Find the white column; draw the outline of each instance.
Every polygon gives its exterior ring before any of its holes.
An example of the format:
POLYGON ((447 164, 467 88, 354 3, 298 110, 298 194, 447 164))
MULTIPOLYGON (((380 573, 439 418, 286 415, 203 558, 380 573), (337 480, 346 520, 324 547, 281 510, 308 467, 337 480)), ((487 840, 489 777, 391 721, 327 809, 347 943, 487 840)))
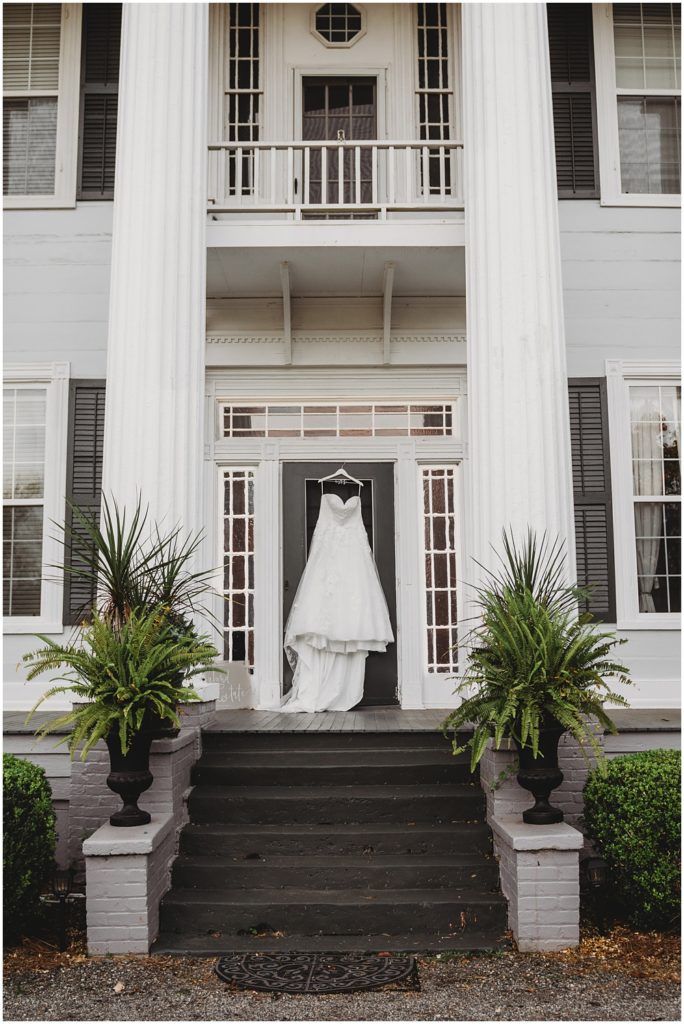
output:
POLYGON ((139 492, 152 517, 166 528, 180 524, 185 532, 196 531, 202 524, 202 484, 206 245, 207 3, 152 4, 124 3, 123 14, 109 325, 103 491, 130 508, 139 492))
POLYGON ((470 555, 490 567, 495 561, 490 545, 500 552, 502 528, 511 528, 519 538, 529 527, 567 541, 570 573, 574 573, 573 517, 567 388, 551 94, 545 4, 489 4, 469 3, 462 5, 468 360, 470 555))

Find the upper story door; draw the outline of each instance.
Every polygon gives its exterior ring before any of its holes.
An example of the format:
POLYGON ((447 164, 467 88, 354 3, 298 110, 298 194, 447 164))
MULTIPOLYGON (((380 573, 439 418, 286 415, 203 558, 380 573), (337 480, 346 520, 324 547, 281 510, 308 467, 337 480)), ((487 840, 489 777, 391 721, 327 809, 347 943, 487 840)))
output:
MULTIPOLYGON (((326 78, 314 77, 303 79, 303 113, 302 136, 304 143, 318 141, 346 142, 360 140, 372 140, 377 138, 377 78, 351 76, 326 78)), ((329 149, 323 153, 320 148, 311 148, 309 168, 304 169, 304 186, 308 191, 308 204, 372 203, 372 152, 370 147, 351 147, 341 152, 337 149, 329 149)))

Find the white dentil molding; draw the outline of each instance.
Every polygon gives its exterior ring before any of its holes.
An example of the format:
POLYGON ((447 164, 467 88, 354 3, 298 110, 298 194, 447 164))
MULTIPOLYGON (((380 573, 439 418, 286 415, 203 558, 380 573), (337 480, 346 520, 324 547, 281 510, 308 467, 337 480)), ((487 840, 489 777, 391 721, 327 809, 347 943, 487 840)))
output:
POLYGON ((464 152, 466 191, 466 251, 469 418, 470 563, 466 570, 474 573, 472 558, 490 565, 493 547, 500 550, 502 529, 510 526, 519 538, 529 527, 561 538, 567 545, 570 577, 574 572, 574 538, 568 403, 554 145, 546 14, 544 4, 465 4, 462 8, 464 136, 470 141, 464 152))

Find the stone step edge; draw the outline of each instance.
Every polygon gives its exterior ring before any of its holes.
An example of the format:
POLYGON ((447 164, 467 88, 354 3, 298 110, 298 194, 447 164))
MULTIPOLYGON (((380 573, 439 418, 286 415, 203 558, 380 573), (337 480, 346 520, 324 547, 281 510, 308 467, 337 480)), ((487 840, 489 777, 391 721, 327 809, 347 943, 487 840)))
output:
POLYGON ((336 936, 332 935, 314 936, 288 934, 280 936, 222 936, 212 942, 208 935, 191 935, 161 934, 151 949, 151 955, 177 956, 214 957, 240 952, 328 952, 332 953, 351 952, 379 953, 386 952, 429 954, 439 952, 497 952, 512 949, 511 940, 505 935, 474 930, 465 934, 441 935, 392 935, 336 936))
POLYGON ((272 889, 246 890, 185 889, 179 890, 172 888, 163 896, 162 901, 166 906, 185 905, 192 907, 208 905, 214 907, 221 905, 256 906, 267 904, 286 906, 310 905, 353 906, 412 904, 458 903, 468 905, 506 905, 505 897, 498 891, 488 892, 478 889, 392 889, 380 890, 358 889, 347 889, 342 891, 322 889, 272 889), (369 891, 374 896, 369 899, 369 891))

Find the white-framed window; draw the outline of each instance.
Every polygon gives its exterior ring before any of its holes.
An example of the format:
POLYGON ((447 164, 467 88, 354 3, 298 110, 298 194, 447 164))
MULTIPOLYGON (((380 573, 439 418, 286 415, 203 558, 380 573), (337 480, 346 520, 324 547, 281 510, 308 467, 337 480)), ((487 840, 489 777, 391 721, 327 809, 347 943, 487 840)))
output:
POLYGON ((223 555, 223 593, 224 661, 244 663, 251 672, 255 667, 255 470, 251 466, 222 467, 223 501, 222 515, 223 533, 222 547, 223 555))
POLYGON ((681 117, 680 94, 680 4, 594 4, 594 31, 601 184, 601 201, 609 205, 675 206, 680 203, 680 129, 681 117))
POLYGON ((664 364, 639 364, 608 361, 609 414, 611 421, 611 458, 614 480, 615 567, 618 626, 624 628, 676 628, 680 622, 681 604, 681 471, 680 464, 681 385, 677 368, 664 364))
POLYGON ((56 566, 63 561, 63 550, 59 529, 54 525, 64 521, 66 468, 66 443, 68 408, 68 364, 49 364, 45 365, 7 367, 4 382, 3 561, 3 610, 5 631, 9 633, 34 632, 59 632, 62 628, 62 582, 56 566))
POLYGON ((77 140, 80 68, 81 4, 34 4, 14 3, 4 5, 3 40, 3 182, 5 208, 34 208, 75 205, 76 189, 77 140))
POLYGON ((428 674, 454 674, 458 669, 458 619, 456 466, 421 466, 421 484, 425 597, 425 634, 427 657, 426 665, 428 674))
MULTIPOLYGON (((417 3, 416 8, 417 76, 416 95, 419 139, 434 142, 450 140, 453 122, 453 71, 451 67, 451 39, 448 4, 417 3)), ((444 194, 450 190, 452 174, 451 161, 456 157, 445 151, 432 149, 430 153, 427 167, 421 162, 421 181, 423 193, 444 194)))
POLYGON ((342 4, 325 4, 316 8, 311 14, 311 31, 314 36, 327 47, 336 48, 347 48, 353 45, 366 34, 364 7, 347 3, 342 4))
POLYGON ((219 411, 221 421, 220 436, 227 438, 247 438, 384 437, 406 437, 453 436, 454 402, 396 402, 330 403, 323 401, 314 403, 222 404, 219 411))

